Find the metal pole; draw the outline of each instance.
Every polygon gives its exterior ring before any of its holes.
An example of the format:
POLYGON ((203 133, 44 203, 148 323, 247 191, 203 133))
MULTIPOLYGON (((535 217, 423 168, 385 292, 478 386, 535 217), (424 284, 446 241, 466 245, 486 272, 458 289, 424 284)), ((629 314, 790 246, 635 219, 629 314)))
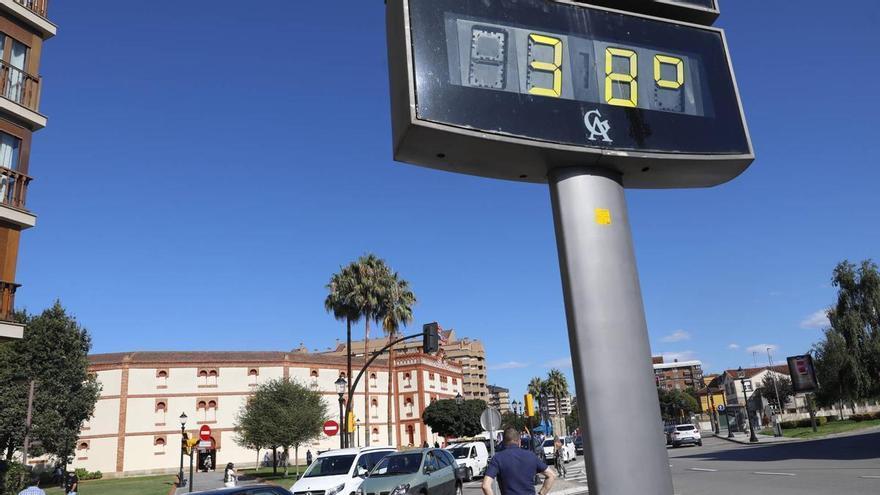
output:
POLYGON ((193 468, 193 458, 195 454, 195 450, 194 448, 190 450, 189 469, 189 492, 192 493, 193 491, 193 481, 194 477, 193 468))
POLYGON ((340 437, 340 448, 345 448, 345 437, 348 436, 347 428, 343 428, 344 422, 343 413, 343 394, 340 392, 338 401, 339 405, 340 429, 339 433, 340 437))
POLYGON ((624 192, 618 175, 605 170, 578 167, 558 169, 550 173, 549 180, 574 374, 577 391, 589 491, 591 495, 628 495, 637 494, 672 495, 673 487, 665 445, 655 440, 661 417, 655 384, 646 324, 624 192))
POLYGON ((28 452, 30 447, 30 434, 32 423, 33 406, 35 390, 35 380, 31 379, 29 383, 29 387, 27 404, 25 428, 25 435, 23 441, 22 464, 25 469, 23 476, 27 475, 28 452))
POLYGON ((179 478, 177 487, 185 487, 184 470, 184 455, 186 439, 185 429, 185 425, 182 425, 181 428, 182 439, 181 440, 180 463, 179 478))
POLYGON ((755 429, 749 409, 747 395, 744 384, 745 380, 744 378, 740 378, 741 384, 743 389, 745 413, 748 421, 750 432, 750 442, 754 443, 759 441, 756 435, 755 429))
POLYGON ((777 400, 777 411, 774 411, 774 415, 775 419, 774 424, 774 436, 781 437, 782 435, 780 421, 779 417, 782 409, 782 406, 777 383, 774 372, 772 369, 772 363, 771 348, 767 346, 768 364, 769 362, 768 371, 773 383, 777 400))

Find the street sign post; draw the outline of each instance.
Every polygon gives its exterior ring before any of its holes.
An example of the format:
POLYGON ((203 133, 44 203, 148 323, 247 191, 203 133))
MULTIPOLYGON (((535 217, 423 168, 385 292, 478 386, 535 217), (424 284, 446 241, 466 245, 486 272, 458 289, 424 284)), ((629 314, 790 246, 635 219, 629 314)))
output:
POLYGON ((703 9, 710 19, 691 19, 709 24, 718 12, 715 0, 614 0, 613 5, 642 14, 558 0, 386 0, 393 155, 396 160, 437 169, 494 178, 549 184, 576 388, 582 425, 589 490, 592 495, 673 494, 673 488, 665 446, 654 441, 659 409, 624 188, 712 187, 737 177, 755 157, 722 29, 684 22, 670 10, 650 10, 671 19, 643 16, 645 4, 667 4, 687 10, 703 9))
POLYGON ((200 428, 199 432, 199 436, 200 440, 205 441, 210 441, 211 439, 211 429, 209 425, 202 425, 200 428))
POLYGON ((331 436, 336 435, 339 431, 339 425, 336 421, 332 420, 327 420, 323 425, 323 431, 326 435, 331 436))
POLYGON ((481 414, 480 419, 480 423, 483 428, 490 433, 491 438, 490 441, 490 456, 494 456, 495 450, 496 433, 501 427, 502 418, 499 411, 493 407, 487 407, 481 414))

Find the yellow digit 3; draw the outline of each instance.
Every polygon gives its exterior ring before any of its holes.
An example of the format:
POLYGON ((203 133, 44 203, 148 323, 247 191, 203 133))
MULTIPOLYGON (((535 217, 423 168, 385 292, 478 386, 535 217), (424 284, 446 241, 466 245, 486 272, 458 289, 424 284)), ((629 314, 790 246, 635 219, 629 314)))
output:
POLYGON ((636 52, 627 49, 607 47, 605 54, 605 99, 608 104, 625 107, 636 107, 638 103, 638 69, 637 56, 636 52), (628 72, 620 73, 614 71, 614 57, 628 58, 629 68, 628 72), (614 92, 615 83, 625 84, 629 86, 629 97, 615 97, 614 92))
POLYGON ((563 58, 563 44, 561 39, 533 33, 529 35, 530 48, 535 45, 545 45, 553 48, 553 61, 549 62, 533 60, 529 63, 529 70, 552 73, 553 78, 552 88, 533 86, 528 89, 529 94, 539 95, 553 97, 561 97, 562 91, 562 73, 561 69, 563 58))

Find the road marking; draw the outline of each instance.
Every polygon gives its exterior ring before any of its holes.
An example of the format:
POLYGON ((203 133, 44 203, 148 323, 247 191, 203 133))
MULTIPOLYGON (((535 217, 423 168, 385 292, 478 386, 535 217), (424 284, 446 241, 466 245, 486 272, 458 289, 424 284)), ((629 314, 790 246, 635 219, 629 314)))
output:
POLYGON ((690 468, 688 469, 692 471, 709 472, 715 472, 719 471, 717 469, 701 468, 690 468))
POLYGON ((860 478, 867 479, 880 479, 880 476, 866 475, 864 476, 860 476, 860 478))
POLYGON ((761 475, 784 476, 796 476, 796 474, 792 473, 767 472, 755 472, 752 474, 761 475))

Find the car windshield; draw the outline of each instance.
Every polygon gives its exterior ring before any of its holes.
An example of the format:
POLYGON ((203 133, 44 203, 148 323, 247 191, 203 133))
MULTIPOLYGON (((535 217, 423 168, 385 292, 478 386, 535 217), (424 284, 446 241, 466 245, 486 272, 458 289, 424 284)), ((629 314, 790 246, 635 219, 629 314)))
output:
POLYGON ((340 475, 348 474, 356 455, 337 455, 317 458, 302 477, 316 477, 340 475))
POLYGON ((685 425, 681 426, 677 426, 676 429, 678 431, 690 431, 695 429, 696 428, 692 425, 685 425))
POLYGON ((391 455, 384 458, 376 465, 369 475, 371 477, 392 476, 402 474, 409 474, 416 473, 420 468, 422 457, 422 453, 412 453, 406 454, 391 455))
POLYGON ((550 439, 546 439, 548 440, 545 440, 543 446, 546 447, 553 446, 554 444, 554 440, 550 439))
POLYGON ((470 449, 469 447, 457 447, 450 450, 451 454, 457 459, 463 459, 468 457, 470 449))

